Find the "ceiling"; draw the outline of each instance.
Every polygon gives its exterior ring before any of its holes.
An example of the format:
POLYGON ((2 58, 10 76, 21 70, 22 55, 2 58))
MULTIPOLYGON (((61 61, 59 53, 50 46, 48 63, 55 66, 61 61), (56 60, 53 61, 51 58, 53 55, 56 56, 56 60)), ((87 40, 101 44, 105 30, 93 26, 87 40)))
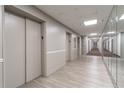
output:
POLYGON ((55 19, 67 26, 76 32, 82 35, 87 35, 91 33, 101 33, 103 29, 109 15, 113 6, 111 5, 37 5, 39 6, 35 6, 38 8, 55 19), (98 20, 98 24, 89 26, 84 26, 83 21, 92 20, 92 19, 96 19, 98 20))

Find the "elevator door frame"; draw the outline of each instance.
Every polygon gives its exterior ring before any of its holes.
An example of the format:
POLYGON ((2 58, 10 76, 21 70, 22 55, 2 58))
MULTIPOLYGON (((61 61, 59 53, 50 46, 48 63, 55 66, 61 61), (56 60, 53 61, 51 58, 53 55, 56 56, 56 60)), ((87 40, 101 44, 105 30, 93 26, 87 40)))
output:
MULTIPOLYGON (((25 18, 26 21, 26 17, 27 18, 34 21, 41 23, 41 36, 42 34, 41 39, 41 48, 42 46, 41 51, 41 72, 42 76, 45 76, 46 74, 46 22, 41 19, 40 19, 35 16, 31 14, 27 14, 23 11, 20 10, 20 11, 14 7, 12 6, 4 6, 3 13, 6 14, 4 13, 8 12, 17 16, 19 16, 25 18)), ((5 87, 5 64, 3 64, 4 69, 2 70, 4 70, 3 73, 4 77, 3 75, 4 78, 3 81, 4 82, 3 87, 5 87)), ((5 58, 5 50, 3 47, 3 58, 5 58)), ((3 21, 3 32, 5 28, 4 20, 3 21)), ((25 84, 26 82, 26 75, 25 76, 25 84)), ((26 74, 26 70, 25 69, 25 74, 26 74)), ((4 40, 3 38, 3 42, 5 42, 4 40)), ((4 43, 3 44, 3 46, 5 46, 4 43)), ((26 26, 25 29, 26 31, 26 26)), ((26 50, 26 45, 25 48, 26 50)), ((26 59, 25 57, 25 60, 26 60, 26 59)), ((26 61, 25 62, 26 65, 26 62, 26 61)), ((5 17, 4 18, 5 20, 5 17)), ((26 54, 25 56, 26 57, 26 54)), ((25 66, 27 65, 24 66, 27 67, 25 66)))
POLYGON ((81 42, 80 41, 80 37, 77 37, 77 56, 80 57, 80 52, 81 50, 80 46, 81 42))
POLYGON ((66 58, 67 60, 65 61, 69 62, 71 59, 71 33, 66 32, 66 45, 67 43, 66 48, 66 58))

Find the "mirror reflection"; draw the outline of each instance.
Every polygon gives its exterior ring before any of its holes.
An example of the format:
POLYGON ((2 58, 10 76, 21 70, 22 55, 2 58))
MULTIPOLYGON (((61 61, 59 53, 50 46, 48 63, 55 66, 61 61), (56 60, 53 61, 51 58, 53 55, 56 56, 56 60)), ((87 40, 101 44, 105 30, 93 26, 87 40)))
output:
POLYGON ((124 80, 124 6, 114 6, 108 20, 104 29, 104 31, 102 35, 102 51, 103 59, 106 65, 106 66, 110 73, 113 80, 114 85, 118 87, 124 87, 124 82, 123 84, 124 80))

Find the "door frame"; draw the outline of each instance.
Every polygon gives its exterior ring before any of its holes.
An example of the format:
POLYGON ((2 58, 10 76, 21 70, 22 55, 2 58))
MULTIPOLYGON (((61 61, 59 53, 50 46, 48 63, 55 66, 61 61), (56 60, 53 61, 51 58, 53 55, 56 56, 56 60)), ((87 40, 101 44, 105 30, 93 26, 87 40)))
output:
POLYGON ((81 43, 80 39, 81 39, 78 35, 77 40, 77 56, 80 57, 81 45, 80 47, 81 43))
POLYGON ((67 45, 66 45, 66 58, 68 56, 68 59, 66 60, 68 62, 68 61, 71 61, 71 33, 68 32, 66 32, 66 43, 67 45), (69 52, 67 53, 67 52, 69 52), (67 49, 68 48, 68 49, 67 49), (68 50, 68 51, 67 51, 68 50), (68 55, 67 55, 68 54, 68 55))

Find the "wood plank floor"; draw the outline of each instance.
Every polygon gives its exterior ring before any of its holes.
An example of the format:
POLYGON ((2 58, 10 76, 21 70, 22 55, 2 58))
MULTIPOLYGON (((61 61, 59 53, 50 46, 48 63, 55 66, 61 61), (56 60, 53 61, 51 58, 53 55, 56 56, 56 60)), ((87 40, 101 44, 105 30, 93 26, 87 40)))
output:
POLYGON ((67 62, 67 64, 62 68, 57 71, 48 77, 40 77, 20 87, 25 88, 108 88, 113 87, 113 85, 108 74, 106 69, 101 59, 101 57, 91 56, 83 56, 77 60, 71 62, 67 62))

